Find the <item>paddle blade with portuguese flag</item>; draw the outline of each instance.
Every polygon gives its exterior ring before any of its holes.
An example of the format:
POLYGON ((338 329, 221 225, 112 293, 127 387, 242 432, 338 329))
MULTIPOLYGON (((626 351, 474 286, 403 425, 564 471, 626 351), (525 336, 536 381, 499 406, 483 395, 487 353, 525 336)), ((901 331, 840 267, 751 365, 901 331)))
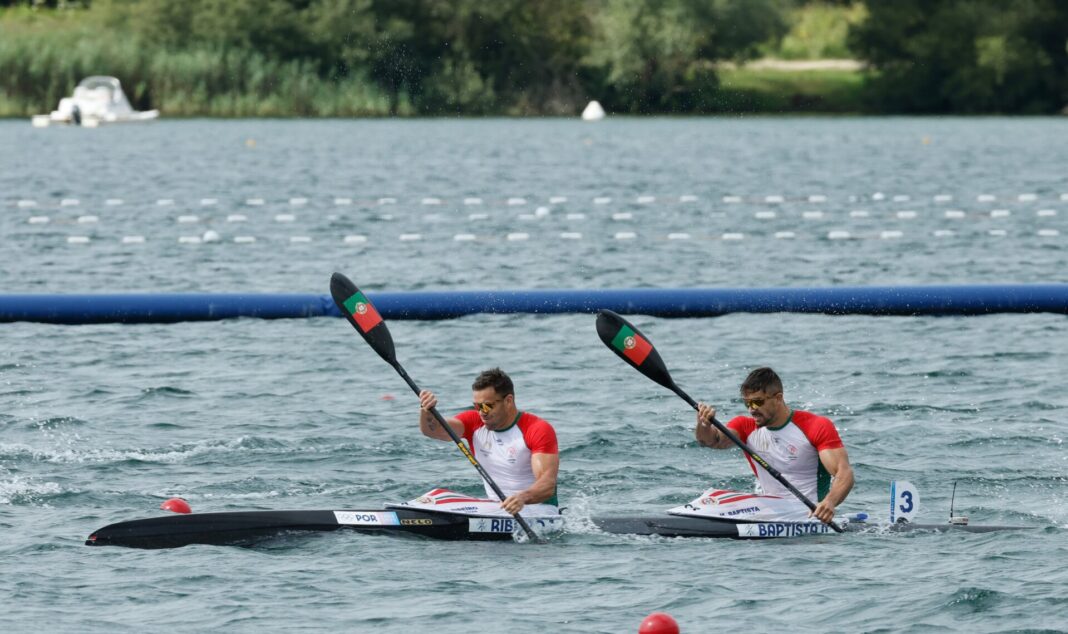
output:
POLYGON ((331 277, 330 288, 332 298, 340 311, 376 352, 389 364, 396 366, 395 348, 389 331, 383 319, 373 305, 361 291, 343 274, 335 272, 331 277))
POLYGON ((608 310, 601 310, 598 314, 596 324, 598 334, 603 343, 627 363, 655 382, 673 391, 677 389, 658 353, 649 340, 635 327, 615 312, 608 310))

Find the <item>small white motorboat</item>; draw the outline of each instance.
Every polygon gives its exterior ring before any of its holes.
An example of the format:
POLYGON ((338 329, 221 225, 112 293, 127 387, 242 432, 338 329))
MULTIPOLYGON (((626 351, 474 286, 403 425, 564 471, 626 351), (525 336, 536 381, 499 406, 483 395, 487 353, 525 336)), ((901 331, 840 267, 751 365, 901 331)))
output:
POLYGON ((75 89, 72 96, 61 99, 58 108, 49 114, 32 116, 32 122, 35 127, 46 127, 52 124, 70 124, 93 128, 104 123, 137 122, 153 120, 159 116, 159 110, 139 111, 133 110, 117 78, 106 76, 91 76, 81 81, 75 89))

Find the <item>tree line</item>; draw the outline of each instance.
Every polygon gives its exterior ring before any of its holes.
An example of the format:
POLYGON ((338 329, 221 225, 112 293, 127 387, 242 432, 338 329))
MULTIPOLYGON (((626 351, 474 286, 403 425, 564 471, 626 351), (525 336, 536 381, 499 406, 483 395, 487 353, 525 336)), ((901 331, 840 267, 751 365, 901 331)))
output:
MULTIPOLYGON (((640 114, 722 113, 727 108, 719 78, 723 62, 744 62, 767 53, 786 37, 802 0, 299 0, 0 0, 0 97, 0 105, 53 104, 86 74, 119 75, 136 105, 192 115, 574 115, 589 99, 598 99, 609 112, 640 114)), ((1068 3, 1054 0, 897 0, 864 4, 863 19, 849 26, 844 47, 865 65, 862 106, 872 113, 1054 113, 1068 105, 1068 3)), ((829 0, 814 4, 855 6, 859 3, 829 0)))

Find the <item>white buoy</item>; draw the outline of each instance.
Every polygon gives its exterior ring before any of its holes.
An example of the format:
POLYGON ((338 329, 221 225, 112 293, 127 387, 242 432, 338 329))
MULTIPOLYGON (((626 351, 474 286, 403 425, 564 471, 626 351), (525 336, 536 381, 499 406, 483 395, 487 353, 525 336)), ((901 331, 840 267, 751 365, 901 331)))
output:
POLYGON ((828 239, 833 240, 843 240, 850 239, 851 236, 849 232, 844 230, 833 230, 828 233, 828 239))
POLYGON ((562 204, 567 202, 567 197, 563 196, 553 196, 549 198, 549 204, 562 204))
POLYGON ((795 233, 791 231, 779 231, 774 234, 774 238, 779 239, 792 239, 796 237, 795 233))
POLYGON ((138 235, 126 235, 128 236, 123 236, 121 240, 123 244, 144 244, 145 240, 144 236, 138 235))
POLYGON ((227 222, 243 222, 247 221, 247 216, 243 214, 229 214, 226 219, 227 222))
POLYGON ((945 218, 956 219, 960 219, 965 217, 966 213, 962 210, 946 210, 944 214, 945 218))
POLYGON ((603 108, 599 102, 595 100, 589 102, 583 111, 581 117, 583 121, 599 121, 605 118, 606 114, 603 108))
POLYGON ((745 236, 743 233, 735 232, 730 232, 722 234, 722 240, 728 240, 732 241, 743 240, 745 236))
POLYGON ((250 244, 256 242, 256 238, 253 236, 236 236, 233 240, 234 243, 241 244, 250 244))
POLYGON ((582 238, 582 233, 578 232, 563 232, 559 235, 562 239, 577 240, 582 238))
POLYGON ((458 234, 454 235, 453 240, 456 241, 472 241, 476 240, 476 235, 468 233, 458 234))
POLYGON ((506 239, 509 241, 525 241, 529 239, 529 234, 524 232, 513 232, 507 234, 506 239))
POLYGON ((195 215, 180 215, 177 219, 177 223, 196 223, 199 221, 199 217, 195 215))
POLYGON ((347 197, 338 197, 334 199, 334 206, 346 206, 352 204, 352 199, 347 197))
POLYGON ((1055 229, 1042 229, 1037 232, 1038 236, 1045 237, 1055 237, 1059 235, 1059 230, 1055 229))
POLYGON ((681 232, 674 233, 670 233, 666 236, 668 240, 688 240, 692 237, 689 233, 681 232))
POLYGON ((612 220, 617 221, 622 221, 629 220, 633 219, 633 214, 629 212, 617 212, 612 214, 612 220))
POLYGON ((849 215, 854 218, 866 218, 870 216, 869 211, 865 210, 852 210, 849 215))
POLYGON ((574 212, 572 213, 568 213, 565 217, 569 220, 583 220, 587 217, 584 213, 578 212, 574 212))
POLYGON ((614 234, 614 239, 619 240, 631 240, 636 238, 636 233, 632 232, 618 232, 614 234))
POLYGON ((202 236, 202 241, 206 243, 213 243, 220 242, 221 238, 220 234, 218 232, 208 229, 202 236))

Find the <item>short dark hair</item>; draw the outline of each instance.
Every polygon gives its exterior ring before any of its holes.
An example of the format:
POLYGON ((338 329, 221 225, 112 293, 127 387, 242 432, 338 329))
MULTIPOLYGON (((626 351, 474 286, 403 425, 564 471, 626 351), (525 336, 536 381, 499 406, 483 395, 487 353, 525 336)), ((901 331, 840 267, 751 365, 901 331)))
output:
POLYGON ((508 375, 498 367, 481 372, 472 384, 472 389, 477 391, 492 387, 499 396, 514 395, 514 386, 512 381, 508 375))
POLYGON ((759 367, 750 372, 740 387, 740 393, 744 395, 748 393, 763 392, 770 395, 778 392, 782 392, 783 388, 781 380, 774 370, 769 367, 759 367))

